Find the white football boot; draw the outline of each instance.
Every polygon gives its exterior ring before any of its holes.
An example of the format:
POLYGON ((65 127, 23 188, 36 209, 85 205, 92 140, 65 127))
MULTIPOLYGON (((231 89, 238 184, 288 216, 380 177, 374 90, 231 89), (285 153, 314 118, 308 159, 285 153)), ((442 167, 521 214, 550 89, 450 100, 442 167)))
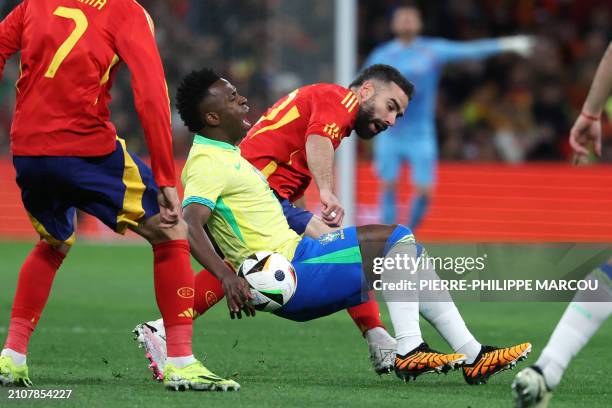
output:
POLYGON ((364 336, 368 344, 370 355, 370 359, 377 374, 390 374, 394 369, 394 363, 397 346, 397 342, 383 327, 376 327, 367 331, 364 336))
POLYGON ((153 373, 154 380, 162 381, 167 357, 166 338, 165 330, 162 318, 137 325, 133 331, 136 340, 141 348, 145 349, 145 357, 150 361, 149 368, 153 373))
POLYGON ((515 408, 547 408, 552 395, 546 384, 544 376, 536 366, 532 366, 521 370, 516 376, 512 384, 512 392, 515 408))

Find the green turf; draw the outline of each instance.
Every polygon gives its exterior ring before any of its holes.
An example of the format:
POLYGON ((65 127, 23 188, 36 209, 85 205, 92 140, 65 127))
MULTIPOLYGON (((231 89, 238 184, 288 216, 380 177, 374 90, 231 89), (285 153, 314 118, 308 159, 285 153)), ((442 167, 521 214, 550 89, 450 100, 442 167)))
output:
MULTIPOLYGON (((59 388, 74 390, 69 401, 15 401, 7 399, 7 389, 0 389, 0 406, 153 407, 245 406, 250 407, 326 406, 413 407, 511 407, 510 388, 513 372, 506 372, 492 378, 487 386, 467 386, 459 372, 421 377, 414 383, 404 384, 394 376, 378 377, 371 369, 366 346, 347 314, 343 313, 308 323, 293 323, 261 312, 253 319, 231 321, 223 303, 196 322, 195 351, 199 357, 206 356, 206 366, 220 374, 230 376, 242 384, 240 393, 178 393, 165 391, 161 385, 151 381, 142 352, 134 344, 130 332, 136 323, 156 317, 156 308, 152 286, 152 259, 149 248, 144 246, 109 246, 78 243, 58 274, 50 301, 31 343, 29 358, 30 373, 36 387, 43 389, 59 388)), ((498 345, 529 341, 535 346, 531 361, 538 355, 565 307, 557 303, 526 304, 468 303, 459 306, 473 333, 483 342, 498 345)), ((572 363, 553 399, 552 407, 610 407, 610 374, 607 369, 612 341, 612 322, 608 322, 572 363)), ((18 268, 32 245, 3 243, 0 248, 0 339, 5 337, 18 268)), ((450 350, 427 324, 423 324, 426 338, 432 346, 444 350, 450 350)))

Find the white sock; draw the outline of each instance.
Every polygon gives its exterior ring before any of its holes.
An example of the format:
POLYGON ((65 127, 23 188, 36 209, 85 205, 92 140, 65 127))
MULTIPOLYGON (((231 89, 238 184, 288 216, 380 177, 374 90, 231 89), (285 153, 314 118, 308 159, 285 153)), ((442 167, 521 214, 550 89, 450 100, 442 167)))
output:
POLYGON ((176 357, 168 357, 166 363, 167 364, 171 364, 180 369, 185 367, 197 361, 193 355, 188 355, 190 356, 176 357))
POLYGON ((542 370, 549 389, 554 389, 559 383, 564 372, 571 360, 587 343, 606 319, 612 312, 612 303, 604 302, 597 303, 591 302, 571 302, 555 329, 540 357, 535 364, 542 370))
MULTIPOLYGON (((419 322, 419 313, 418 292, 407 290, 399 291, 383 290, 383 297, 386 303, 394 329, 397 342, 397 355, 404 355, 416 348, 423 342, 419 322)), ((410 275, 406 270, 396 269, 390 269, 384 271, 381 276, 382 283, 395 283, 400 282, 404 279, 416 278, 416 275, 410 275)), ((416 252, 414 244, 398 243, 387 254, 386 258, 395 258, 396 255, 402 256, 407 253, 413 256, 416 252)))
POLYGON ((26 364, 27 359, 25 354, 20 353, 8 348, 4 348, 0 353, 0 356, 6 356, 10 357, 15 365, 20 366, 24 364, 26 364))
POLYGON ((482 345, 474 338, 463 346, 459 348, 453 350, 457 353, 466 355, 466 364, 471 364, 475 361, 481 351, 482 345))
POLYGON ((390 348, 395 348, 397 342, 384 328, 380 327, 375 327, 370 329, 365 332, 364 336, 368 344, 373 343, 390 348))
MULTIPOLYGON (((600 292, 598 299, 602 300, 601 294, 608 296, 610 301, 606 302, 585 302, 579 301, 588 295, 579 291, 564 313, 542 353, 535 365, 542 370, 548 388, 553 390, 559 383, 565 370, 574 356, 583 348, 598 329, 612 313, 612 292, 606 288, 607 294, 600 292)), ((599 286, 608 284, 600 280, 599 286)))
MULTIPOLYGON (((449 292, 445 290, 427 291, 424 290, 419 292, 420 306, 419 311, 423 317, 431 323, 452 348, 455 352, 466 355, 466 364, 472 364, 481 350, 481 344, 474 337, 468 329, 453 300, 449 292)), ((434 266, 424 262, 424 267, 420 272, 420 278, 429 281, 441 280, 435 270, 434 266)))
POLYGON ((392 301, 387 303, 388 310, 395 330, 395 337, 397 341, 397 355, 404 355, 420 345, 423 341, 419 324, 418 302, 400 302, 392 301))
POLYGON ((474 337, 468 329, 455 304, 452 302, 420 302, 420 312, 436 329, 456 353, 464 354, 467 358, 466 363, 471 364, 477 357, 481 349, 481 345, 474 337))

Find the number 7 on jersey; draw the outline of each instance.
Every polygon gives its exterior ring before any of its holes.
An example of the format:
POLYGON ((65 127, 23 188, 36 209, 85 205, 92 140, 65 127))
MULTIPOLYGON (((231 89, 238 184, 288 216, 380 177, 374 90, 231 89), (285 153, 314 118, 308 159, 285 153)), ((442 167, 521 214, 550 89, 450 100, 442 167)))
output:
POLYGON ((81 9, 69 8, 60 6, 52 13, 56 16, 72 20, 75 22, 75 28, 68 37, 57 50, 45 75, 46 78, 54 78, 57 71, 64 60, 88 28, 88 21, 86 16, 81 9))

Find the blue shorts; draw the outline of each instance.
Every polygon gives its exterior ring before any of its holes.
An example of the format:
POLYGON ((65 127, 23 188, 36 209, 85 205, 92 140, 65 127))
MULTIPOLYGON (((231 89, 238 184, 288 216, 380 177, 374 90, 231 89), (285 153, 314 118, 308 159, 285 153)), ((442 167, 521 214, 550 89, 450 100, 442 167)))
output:
POLYGON ((123 140, 117 139, 116 150, 109 155, 97 157, 39 156, 14 156, 13 161, 24 206, 36 231, 44 238, 54 244, 65 243, 71 245, 75 238, 75 217, 77 208, 92 215, 117 232, 124 233, 129 225, 137 226, 139 221, 160 213, 157 198, 158 188, 154 181, 151 170, 139 159, 127 151, 123 140))
POLYGON ((410 170, 411 180, 414 185, 421 187, 425 187, 432 186, 435 181, 435 177, 437 158, 437 148, 435 144, 435 136, 423 136, 421 140, 412 142, 404 137, 400 138, 384 133, 375 138, 374 145, 374 157, 376 170, 380 179, 386 182, 396 182, 399 178, 401 166, 404 162, 410 163, 410 170))
MULTIPOLYGON (((280 316, 295 321, 305 321, 332 314, 336 312, 362 303, 369 300, 368 291, 370 290, 363 271, 361 254, 357 237, 356 227, 350 227, 323 235, 317 239, 306 237, 301 241, 292 260, 297 276, 297 285, 296 292, 287 304, 274 313, 280 316)), ((414 240, 411 230, 400 225, 392 233, 388 238, 384 251, 385 255, 397 241, 414 240)))
POLYGON ((281 204, 285 218, 286 218, 290 228, 298 234, 300 235, 304 234, 305 231, 308 224, 314 215, 310 211, 297 207, 288 200, 288 199, 280 197, 276 192, 275 194, 281 204))
POLYGON ((297 288, 295 294, 285 306, 275 312, 279 316, 296 321, 305 321, 328 315, 340 310, 362 303, 368 299, 368 287, 362 269, 362 259, 355 227, 350 227, 323 235, 316 240, 306 236, 297 247, 292 263, 296 271, 297 279, 297 288))

